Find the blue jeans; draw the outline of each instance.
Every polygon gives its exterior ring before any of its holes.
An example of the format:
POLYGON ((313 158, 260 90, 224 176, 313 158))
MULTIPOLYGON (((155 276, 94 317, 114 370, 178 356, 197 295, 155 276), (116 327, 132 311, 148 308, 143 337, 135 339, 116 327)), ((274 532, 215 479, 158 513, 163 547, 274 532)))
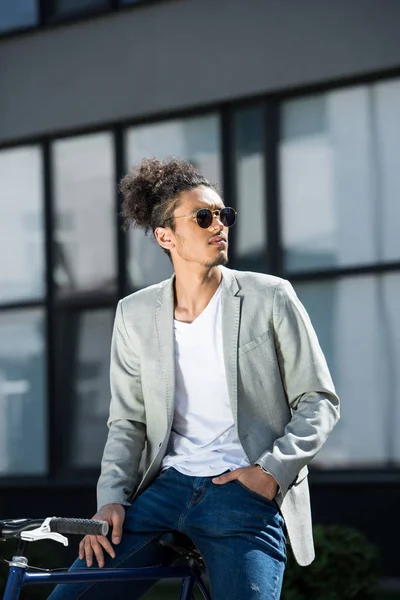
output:
MULTIPOLYGON (((236 481, 221 485, 212 484, 211 477, 190 477, 170 468, 155 479, 151 485, 127 508, 123 534, 120 544, 115 546, 116 556, 113 560, 106 554, 106 567, 120 567, 129 568, 150 566, 158 564, 170 564, 172 560, 171 551, 158 544, 157 540, 164 532, 177 531, 184 533, 192 540, 201 553, 207 568, 213 600, 277 600, 280 595, 286 558, 286 545, 283 519, 275 503, 249 490, 236 481)), ((138 599, 156 582, 143 581, 84 584, 65 584, 57 586, 50 596, 51 600, 77 600, 138 599)), ((71 568, 86 568, 86 563, 78 559, 71 568)))

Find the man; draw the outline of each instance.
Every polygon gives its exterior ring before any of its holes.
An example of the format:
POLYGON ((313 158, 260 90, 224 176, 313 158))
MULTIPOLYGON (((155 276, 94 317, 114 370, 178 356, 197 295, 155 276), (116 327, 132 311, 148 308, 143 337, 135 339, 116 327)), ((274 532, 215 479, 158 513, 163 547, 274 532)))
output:
MULTIPOLYGON (((164 532, 178 531, 188 535, 203 555, 209 575, 213 600, 267 600, 279 598, 286 558, 286 535, 297 561, 303 566, 312 562, 314 555, 306 464, 315 456, 339 418, 339 401, 310 319, 288 282, 277 277, 229 270, 224 266, 228 260, 228 233, 236 218, 236 212, 225 205, 213 186, 185 161, 147 159, 121 181, 125 223, 151 230, 162 249, 169 254, 175 271, 172 279, 140 291, 119 301, 114 327, 111 362, 111 399, 108 436, 98 486, 98 510, 94 518, 107 520, 112 529, 111 541, 104 537, 86 536, 80 544, 80 558, 74 566, 146 566, 171 560, 157 541, 164 532), (139 466, 144 448, 146 469, 139 482, 139 466)), ((115 584, 93 585, 58 586, 53 598, 123 598, 126 584, 115 584)), ((138 598, 149 586, 148 581, 130 587, 129 598, 138 598)))

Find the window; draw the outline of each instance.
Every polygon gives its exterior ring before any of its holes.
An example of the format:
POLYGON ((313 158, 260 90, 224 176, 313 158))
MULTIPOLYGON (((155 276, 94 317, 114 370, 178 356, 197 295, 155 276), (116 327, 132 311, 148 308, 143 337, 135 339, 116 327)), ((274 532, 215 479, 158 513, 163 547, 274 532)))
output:
MULTIPOLYGON (((143 158, 156 156, 163 159, 171 156, 185 159, 193 164, 212 182, 220 183, 222 179, 220 166, 219 118, 215 115, 168 121, 154 124, 135 127, 126 132, 126 145, 127 169, 139 163, 143 158)), ((129 233, 129 247, 128 270, 131 289, 138 289, 163 280, 172 275, 172 266, 168 257, 161 249, 152 235, 146 236, 143 231, 136 229, 131 229, 129 233)))
POLYGON ((45 291, 44 260, 44 231, 42 169, 42 157, 39 147, 29 146, 0 151, 0 256, 2 256, 0 274, 0 303, 41 299, 45 291))
POLYGON ((354 87, 285 102, 282 111, 282 137, 280 149, 280 171, 283 224, 283 237, 286 269, 290 272, 321 268, 341 267, 387 261, 400 259, 400 237, 397 232, 400 219, 400 171, 398 167, 398 157, 400 153, 400 121, 398 113, 400 102, 400 79, 373 85, 354 87))
POLYGON ((65 469, 99 468, 107 433, 107 423, 110 399, 109 375, 111 338, 114 315, 114 309, 94 309, 82 311, 59 311, 57 315, 56 338, 56 396, 58 404, 59 426, 63 434, 58 437, 63 445, 61 463, 65 469))
POLYGON ((33 26, 38 24, 39 14, 39 0, 2 0, 0 3, 0 34, 10 30, 23 28, 33 26))
POLYGON ((318 334, 342 403, 342 417, 337 427, 313 462, 317 466, 333 468, 374 468, 400 464, 400 445, 398 433, 400 425, 400 383, 397 373, 400 351, 398 304, 400 299, 400 272, 395 270, 382 274, 379 266, 400 260, 400 238, 397 231, 400 218, 400 171, 398 167, 400 148, 400 78, 374 84, 349 87, 311 96, 284 101, 281 112, 280 175, 282 230, 285 276, 297 273, 296 288, 310 315, 318 334), (343 277, 307 281, 310 271, 342 268, 343 277), (346 273, 346 267, 368 266, 369 274, 356 276, 346 273))
POLYGON ((340 422, 313 462, 317 466, 336 468, 384 466, 389 463, 397 463, 400 467, 400 381, 398 375, 398 365, 400 361, 400 315, 398 309, 400 302, 400 273, 351 277, 310 283, 300 283, 296 285, 297 292, 309 313, 329 365, 338 394, 342 401, 340 422))
POLYGON ((45 384, 45 367, 44 348, 45 328, 42 310, 3 310, 0 314, 0 475, 36 475, 45 474, 47 469, 47 414, 45 384))
POLYGON ((80 137, 65 139, 54 142, 53 147, 55 189, 55 216, 54 239, 55 265, 54 277, 59 296, 66 296, 86 292, 114 292, 116 284, 116 219, 113 141, 110 133, 100 133, 80 137))
POLYGON ((240 269, 262 272, 267 271, 266 256, 266 237, 267 225, 266 220, 264 148, 264 130, 263 107, 256 106, 237 111, 235 115, 235 129, 234 133, 235 145, 236 173, 236 190, 238 218, 235 227, 236 242, 235 247, 235 266, 240 269))

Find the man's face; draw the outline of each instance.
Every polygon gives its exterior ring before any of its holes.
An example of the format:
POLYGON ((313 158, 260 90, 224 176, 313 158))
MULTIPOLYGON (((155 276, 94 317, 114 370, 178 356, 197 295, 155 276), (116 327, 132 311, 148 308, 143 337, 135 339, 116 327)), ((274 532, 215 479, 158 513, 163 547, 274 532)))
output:
MULTIPOLYGON (((181 261, 194 263, 209 268, 219 265, 225 265, 228 261, 228 228, 223 226, 218 217, 214 216, 211 226, 203 230, 197 223, 195 218, 174 218, 175 231, 171 233, 173 246, 170 250, 175 267, 181 261)), ((200 209, 221 210, 225 206, 219 195, 212 189, 203 186, 184 192, 180 196, 180 203, 174 212, 174 217, 188 217, 195 214, 200 209)))

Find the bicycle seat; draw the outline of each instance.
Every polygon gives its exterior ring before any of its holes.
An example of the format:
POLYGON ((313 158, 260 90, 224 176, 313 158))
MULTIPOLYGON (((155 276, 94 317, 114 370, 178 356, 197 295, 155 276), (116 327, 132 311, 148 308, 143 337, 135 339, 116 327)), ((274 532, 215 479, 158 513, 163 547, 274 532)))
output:
POLYGON ((172 549, 178 556, 186 559, 188 563, 201 569, 205 569, 205 565, 202 557, 198 549, 189 537, 179 532, 169 532, 161 536, 158 541, 163 546, 172 549))

